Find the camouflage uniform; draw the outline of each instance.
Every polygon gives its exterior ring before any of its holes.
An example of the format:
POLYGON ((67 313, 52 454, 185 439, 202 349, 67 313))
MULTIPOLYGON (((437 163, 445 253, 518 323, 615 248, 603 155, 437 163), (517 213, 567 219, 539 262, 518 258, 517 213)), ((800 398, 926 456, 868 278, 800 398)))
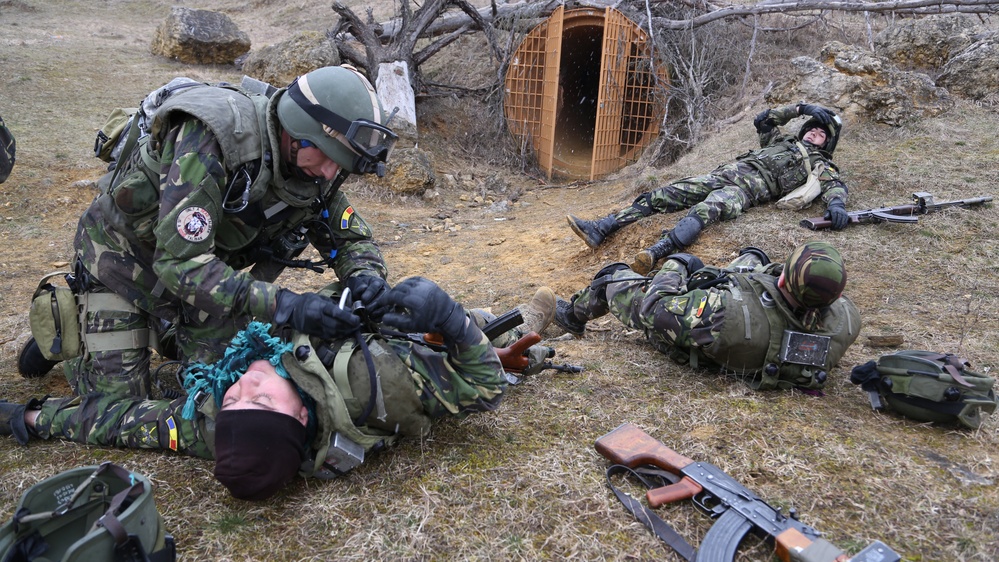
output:
MULTIPOLYGON (((627 224, 656 213, 668 213, 690 208, 687 215, 698 217, 702 225, 734 219, 750 208, 779 199, 805 183, 808 177, 794 136, 784 134, 776 127, 759 135, 761 148, 738 156, 735 162, 722 165, 706 175, 681 179, 638 196, 632 205, 613 214, 619 225, 627 224)), ((830 154, 811 145, 800 143, 807 148, 811 168, 822 162, 825 168, 819 177, 821 189, 821 200, 827 204, 838 197, 845 205, 847 198, 847 187, 842 181, 830 154)), ((796 105, 770 110, 770 116, 779 127, 798 116, 796 105)))
POLYGON ((718 285, 688 290, 688 272, 684 263, 670 258, 650 281, 624 265, 607 275, 598 274, 591 286, 575 293, 571 298, 573 315, 587 321, 611 313, 627 326, 644 332, 646 337, 659 351, 693 367, 706 367, 741 376, 753 387, 758 389, 795 387, 820 388, 826 380, 819 370, 828 371, 839 361, 846 349, 858 337, 861 324, 859 311, 846 296, 842 296, 831 305, 820 310, 817 326, 805 326, 800 311, 792 310, 779 293, 776 283, 784 264, 763 265, 754 254, 742 254, 724 270, 713 270, 728 274, 727 281, 718 285), (785 329, 831 336, 830 350, 822 369, 810 369, 794 364, 784 364, 776 357, 785 329))
MULTIPOLYGON (((183 357, 210 363, 250 318, 272 319, 279 287, 273 284, 288 262, 312 243, 341 280, 353 275, 387 276, 387 269, 369 228, 332 182, 315 183, 287 177, 280 160, 280 129, 267 98, 230 89, 198 87, 176 92, 156 114, 151 133, 121 166, 117 175, 110 173, 100 180, 101 193, 80 219, 76 239, 78 293, 116 293, 131 305, 108 308, 89 307, 83 322, 86 334, 141 334, 149 327, 176 326, 176 343, 183 357)), ((104 350, 91 348, 83 357, 64 363, 66 375, 75 391, 82 395, 98 390, 124 396, 148 397, 150 346, 158 343, 153 335, 145 341, 138 337, 133 343, 104 350)))
MULTIPOLYGON (((204 458, 214 458, 214 419, 219 407, 208 393, 203 395, 193 420, 181 416, 187 397, 174 400, 144 400, 104 392, 98 391, 72 398, 50 399, 43 404, 33 430, 41 439, 60 438, 93 445, 168 450, 204 458)), ((403 365, 412 384, 411 390, 423 410, 417 414, 431 419, 446 416, 464 417, 473 412, 492 410, 500 403, 507 384, 501 365, 492 344, 480 332, 480 338, 472 344, 451 347, 444 352, 406 338, 386 337, 369 343, 373 348, 386 349, 403 365)), ((368 372, 362 359, 349 361, 348 375, 352 388, 369 378, 368 372)), ((393 401, 387 396, 384 404, 390 419, 411 414, 397 409, 406 407, 406 400, 393 401)), ((364 432, 389 435, 390 429, 376 423, 360 428, 364 432)), ((489 317, 474 309, 469 313, 478 326, 482 326, 489 317)), ((341 350, 344 342, 330 342, 325 349, 341 350)), ((288 370, 296 359, 289 353, 283 358, 288 370)), ((368 394, 362 392, 357 407, 364 408, 368 394)), ((330 407, 316 396, 317 408, 330 407)), ((509 333, 496 338, 511 338, 509 333)), ((331 366, 329 376, 334 377, 331 366)))

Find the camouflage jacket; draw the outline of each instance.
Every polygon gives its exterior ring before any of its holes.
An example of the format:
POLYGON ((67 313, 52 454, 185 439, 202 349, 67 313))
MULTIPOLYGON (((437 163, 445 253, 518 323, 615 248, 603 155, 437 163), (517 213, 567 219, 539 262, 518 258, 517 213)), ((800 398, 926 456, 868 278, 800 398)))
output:
POLYGON ((839 170, 833 162, 831 155, 811 145, 799 141, 795 136, 784 134, 779 128, 798 116, 794 105, 770 110, 770 116, 778 126, 767 132, 758 134, 761 148, 740 155, 737 159, 751 165, 759 171, 774 199, 778 199, 804 184, 809 176, 809 171, 821 164, 824 168, 819 177, 821 189, 821 199, 827 204, 833 199, 838 198, 846 204, 848 192, 846 184, 840 179, 839 170), (808 161, 806 166, 803 150, 807 151, 808 161))
POLYGON ((271 284, 287 265, 281 261, 295 258, 311 243, 342 280, 359 273, 387 277, 386 265, 365 221, 356 213, 344 194, 327 182, 319 184, 289 179, 279 163, 279 126, 266 97, 215 87, 201 87, 178 91, 156 113, 151 132, 125 162, 117 176, 111 172, 99 182, 102 191, 80 219, 75 246, 89 272, 115 292, 124 295, 145 310, 156 310, 162 299, 184 302, 205 314, 218 317, 248 315, 264 319, 272 318, 278 287, 271 284))

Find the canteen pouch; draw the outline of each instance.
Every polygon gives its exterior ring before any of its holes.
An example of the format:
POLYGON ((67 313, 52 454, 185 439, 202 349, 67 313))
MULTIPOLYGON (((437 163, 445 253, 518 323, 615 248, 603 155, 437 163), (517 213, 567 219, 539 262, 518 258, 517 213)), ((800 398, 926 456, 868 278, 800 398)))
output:
POLYGON ((59 361, 78 357, 81 353, 81 332, 77 297, 67 285, 55 285, 50 281, 60 276, 65 280, 69 273, 65 271, 51 273, 43 277, 34 293, 29 313, 29 321, 31 332, 43 356, 50 361, 59 361))

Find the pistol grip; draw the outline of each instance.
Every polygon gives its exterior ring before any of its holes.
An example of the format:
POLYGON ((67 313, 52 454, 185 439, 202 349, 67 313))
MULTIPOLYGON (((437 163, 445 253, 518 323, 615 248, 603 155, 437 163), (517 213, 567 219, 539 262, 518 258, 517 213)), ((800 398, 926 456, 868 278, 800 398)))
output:
POLYGON ((521 372, 528 367, 529 359, 523 355, 527 349, 541 341, 541 336, 534 332, 530 332, 522 337, 513 344, 504 348, 497 348, 496 352, 505 370, 516 372, 521 372))
POLYGON ((649 490, 646 495, 647 500, 651 508, 657 508, 663 505, 680 500, 692 498, 703 490, 702 486, 698 484, 689 477, 684 476, 679 482, 665 486, 649 490))

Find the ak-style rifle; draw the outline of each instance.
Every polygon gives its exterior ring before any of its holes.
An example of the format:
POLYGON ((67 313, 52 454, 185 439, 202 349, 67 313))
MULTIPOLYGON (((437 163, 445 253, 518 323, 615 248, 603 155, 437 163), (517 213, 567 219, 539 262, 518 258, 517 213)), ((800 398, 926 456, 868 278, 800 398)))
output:
MULTIPOLYGON (((940 202, 935 202, 932 194, 925 192, 918 192, 913 194, 913 203, 848 212, 849 220, 848 224, 868 224, 885 222, 908 223, 918 223, 918 216, 941 210, 950 207, 960 207, 964 208, 983 204, 992 201, 993 197, 987 196, 940 202)), ((799 225, 816 231, 831 228, 831 221, 822 217, 816 217, 802 220, 799 225)))
POLYGON ((776 555, 784 562, 897 562, 902 558, 883 542, 875 541, 852 558, 821 537, 821 533, 799 521, 793 509, 785 516, 716 466, 692 460, 674 451, 630 423, 626 423, 596 440, 595 449, 616 464, 608 469, 608 483, 622 504, 662 540, 689 562, 732 562, 743 538, 751 531, 764 537, 775 546, 776 555), (611 482, 611 476, 622 472, 631 473, 651 487, 646 496, 648 504, 653 508, 684 499, 692 499, 695 505, 716 520, 703 539, 700 549, 695 549, 663 520, 633 497, 618 490, 611 482), (662 486, 653 487, 648 477, 657 477, 662 486))

